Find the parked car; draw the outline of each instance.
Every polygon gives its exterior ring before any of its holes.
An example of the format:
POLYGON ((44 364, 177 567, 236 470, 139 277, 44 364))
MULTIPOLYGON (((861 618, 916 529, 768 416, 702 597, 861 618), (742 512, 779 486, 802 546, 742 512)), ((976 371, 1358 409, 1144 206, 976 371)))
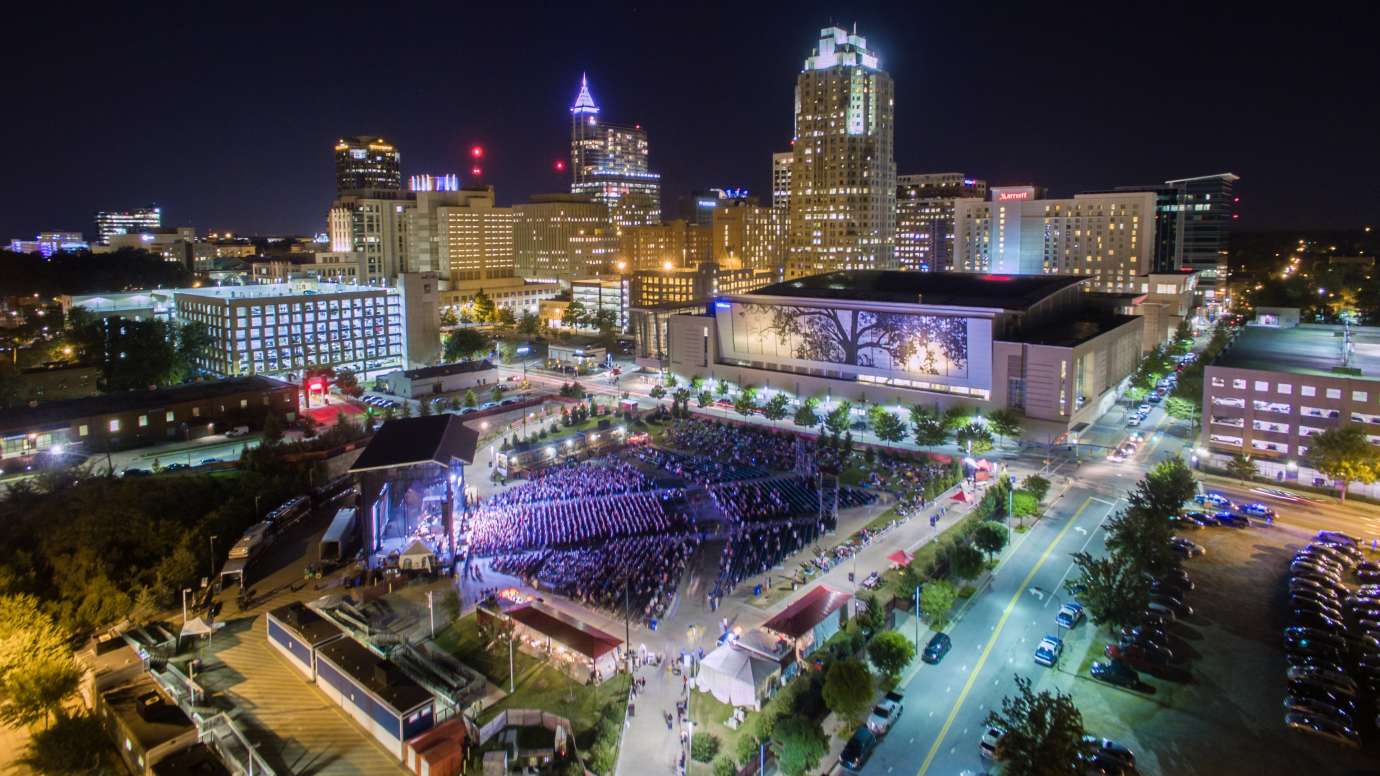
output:
POLYGON ((1123 642, 1119 644, 1108 644, 1104 649, 1104 655, 1114 660, 1122 660, 1133 668, 1143 669, 1147 667, 1165 666, 1172 662, 1173 653, 1165 647, 1156 644, 1145 642, 1123 642))
POLYGON ((1210 505, 1220 509, 1227 509, 1234 505, 1230 499, 1220 493, 1212 492, 1205 492, 1194 495, 1194 501, 1200 504, 1210 505))
POLYGON ((1313 714, 1350 724, 1352 716, 1350 711, 1317 700, 1287 695, 1282 703, 1287 712, 1313 714))
POLYGON ((1345 651, 1347 644, 1343 638, 1336 634, 1305 626, 1291 626, 1284 629, 1284 639, 1286 648, 1316 644, 1327 646, 1339 651, 1345 651))
POLYGON ((1361 541, 1357 538, 1348 534, 1339 531, 1331 530, 1320 530, 1316 536, 1316 540, 1351 546, 1354 548, 1360 545, 1361 541))
POLYGON ((853 771, 860 771, 878 744, 878 738, 864 725, 858 729, 849 740, 843 749, 839 763, 846 769, 853 771))
POLYGON ((1077 603, 1070 602, 1062 604, 1056 616, 1056 623, 1060 626, 1067 629, 1071 629, 1077 626, 1084 618, 1084 610, 1082 606, 1077 603))
POLYGON ((1059 660, 1062 654, 1063 644, 1062 640, 1055 636, 1046 635, 1035 649, 1034 659, 1037 664, 1048 667, 1053 667, 1059 660))
POLYGON ((1111 660, 1107 661, 1094 661, 1090 667, 1090 673, 1093 677, 1118 686, 1131 687, 1139 684, 1139 677, 1136 671, 1132 669, 1120 660, 1111 660))
POLYGON ((1133 768, 1135 764, 1135 757, 1133 752, 1127 747, 1114 740, 1092 736, 1084 736, 1084 743, 1096 754, 1116 762, 1126 768, 1133 768))
POLYGON ((236 438, 246 436, 249 432, 249 427, 246 425, 239 425, 228 430, 224 435, 228 438, 236 438))
POLYGON ((1317 681, 1306 679, 1302 680, 1292 680, 1287 683, 1289 694, 1296 697, 1317 700, 1350 711, 1355 711, 1356 700, 1354 691, 1338 689, 1317 681))
POLYGON ((996 761, 1000 759, 999 745, 1001 739, 1005 734, 1005 730, 999 727, 993 726, 988 726, 985 731, 979 742, 979 753, 984 759, 996 761))
POLYGON ((901 695, 896 693, 889 693, 874 708, 865 725, 877 736, 883 736, 888 732, 895 722, 902 715, 904 708, 901 695))
POLYGON ((1343 689, 1354 693, 1357 689, 1356 681, 1343 673, 1317 667, 1307 667, 1295 666, 1287 669, 1286 676, 1288 680, 1312 680, 1343 689))
MULTIPOLYGON (((1341 610, 1332 603, 1322 601, 1309 597, 1303 597, 1296 595, 1291 598, 1291 603, 1296 612, 1301 611, 1316 612, 1340 621, 1343 616, 1341 610)), ((1357 613, 1363 616, 1372 613, 1376 615, 1375 619, 1380 619, 1380 610, 1370 609, 1357 613)))
POLYGON ((1296 625, 1340 632, 1344 627, 1343 622, 1324 613, 1296 607, 1293 612, 1291 621, 1296 625))
POLYGON ((1157 615, 1169 623, 1177 622, 1178 614, 1174 608, 1160 601, 1151 600, 1147 605, 1147 612, 1157 615))
POLYGON ((951 640, 947 633, 936 633, 927 644, 922 655, 922 659, 925 663, 932 664, 938 664, 951 648, 951 640))
POLYGON ((1264 518, 1272 520, 1276 515, 1275 510, 1259 502, 1255 502, 1242 505, 1239 509, 1245 514, 1264 518))
POLYGON ((1201 556, 1206 552, 1205 548, 1198 544, 1184 538, 1175 536, 1171 541, 1171 545, 1173 549, 1186 558, 1193 558, 1201 556))
POLYGON ((127 468, 122 471, 122 476, 127 477, 139 477, 148 476, 154 474, 151 470, 135 467, 127 468))

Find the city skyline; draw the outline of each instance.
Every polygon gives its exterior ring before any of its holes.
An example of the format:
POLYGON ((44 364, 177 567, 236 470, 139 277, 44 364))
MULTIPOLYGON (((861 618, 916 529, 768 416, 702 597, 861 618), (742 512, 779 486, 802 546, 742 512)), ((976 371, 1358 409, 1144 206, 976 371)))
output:
MULTIPOLYGON (((1350 20, 1274 22, 1203 10, 1128 24, 1132 17, 1043 23, 1028 9, 995 19, 972 9, 945 9, 918 19, 900 10, 806 5, 783 20, 765 10, 736 13, 727 33, 713 12, 677 20, 684 34, 645 35, 667 21, 662 12, 628 9, 569 46, 561 11, 523 8, 505 14, 466 10, 463 22, 486 33, 464 43, 469 55, 486 59, 491 76, 472 78, 437 51, 409 45, 416 30, 456 16, 423 9, 405 19, 380 20, 380 33, 401 55, 373 58, 367 68, 285 44, 309 36, 328 42, 346 18, 283 15, 266 31, 253 16, 173 20, 156 15, 70 20, 65 55, 16 89, 15 105, 44 105, 36 117, 17 110, 2 135, 10 145, 32 149, 12 162, 1 225, 9 236, 78 229, 91 236, 95 211, 159 204, 169 224, 264 234, 321 232, 334 185, 330 148, 341 137, 369 133, 390 139, 402 155, 402 175, 456 171, 464 184, 493 184, 500 203, 519 203, 532 194, 568 191, 570 173, 555 164, 567 158, 572 85, 586 71, 607 114, 644 127, 653 139, 652 166, 663 175, 662 207, 688 191, 744 182, 763 202, 770 199, 770 155, 790 146, 793 89, 803 52, 832 21, 867 35, 896 85, 896 162, 899 175, 960 169, 999 185, 1034 183, 1060 194, 1233 170, 1243 178, 1240 227, 1346 227, 1367 223, 1373 210, 1366 183, 1377 171, 1374 155, 1358 154, 1374 101, 1353 99, 1369 53, 1345 45, 1344 32, 1365 27, 1350 20), (190 104, 176 115, 132 109, 128 91, 89 89, 96 65, 115 79, 149 74, 147 90, 184 95, 190 104), (104 40, 152 41, 192 26, 204 31, 186 59, 123 43, 116 62, 104 40), (1040 94, 1015 73, 1042 71, 1045 81, 1085 84, 1063 98, 1040 94), (725 56, 703 57, 704 39, 751 40, 725 56), (466 152, 474 143, 485 147, 484 176, 473 180, 466 152), (256 34, 271 40, 250 59, 238 43, 256 34), (88 142, 93 123, 104 124, 102 144, 88 142), (1316 120, 1345 107, 1346 122, 1316 120), (1205 63, 1203 68, 1163 67, 1165 61, 1205 63), (56 92, 81 95, 66 102, 44 98, 56 92), (1098 23, 1116 35, 1089 36, 1098 23), (1155 44, 1165 57, 1143 56, 1155 44), (1287 43, 1291 56, 1270 55, 1287 43)), ((37 40, 20 43, 3 56, 34 54, 37 40)))

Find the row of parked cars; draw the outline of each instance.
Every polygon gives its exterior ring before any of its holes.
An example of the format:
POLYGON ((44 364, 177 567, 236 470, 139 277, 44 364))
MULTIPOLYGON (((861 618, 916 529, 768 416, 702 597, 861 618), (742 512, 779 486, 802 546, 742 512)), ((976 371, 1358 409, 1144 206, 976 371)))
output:
MULTIPOLYGON (((1119 774, 1136 774, 1135 755, 1129 748, 1114 740, 1090 735, 1083 738, 1084 747, 1080 757, 1083 772, 1089 776, 1113 776, 1119 774)), ((979 753, 986 760, 999 763, 1002 759, 1001 741, 1006 731, 999 727, 989 725, 985 730, 979 742, 979 753)))
POLYGON ((1373 701, 1380 693, 1380 583, 1380 566, 1366 559, 1356 538, 1334 531, 1320 531, 1314 540, 1297 552, 1290 563, 1290 624, 1283 633, 1287 664, 1284 725, 1293 730, 1349 748, 1361 747, 1359 703, 1373 701), (1353 588, 1348 582, 1353 578, 1358 584, 1353 588))
POLYGON ((874 708, 863 726, 857 729, 846 744, 840 756, 840 764, 846 771, 857 772, 861 770, 881 740, 891 729, 904 712, 904 697, 898 690, 887 693, 874 708))

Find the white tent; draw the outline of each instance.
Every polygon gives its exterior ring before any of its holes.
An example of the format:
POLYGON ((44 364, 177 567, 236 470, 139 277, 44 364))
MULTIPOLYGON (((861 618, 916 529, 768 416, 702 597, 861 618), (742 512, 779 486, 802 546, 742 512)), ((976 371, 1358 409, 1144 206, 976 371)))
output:
POLYGON ((696 682, 697 689, 711 694, 720 701, 735 706, 758 710, 769 681, 779 670, 779 665, 775 662, 734 647, 729 643, 715 649, 702 660, 696 682))
POLYGON ((399 558, 399 568, 406 570, 416 570, 425 571, 434 568, 436 564, 435 555, 425 543, 419 539, 414 539, 399 558))

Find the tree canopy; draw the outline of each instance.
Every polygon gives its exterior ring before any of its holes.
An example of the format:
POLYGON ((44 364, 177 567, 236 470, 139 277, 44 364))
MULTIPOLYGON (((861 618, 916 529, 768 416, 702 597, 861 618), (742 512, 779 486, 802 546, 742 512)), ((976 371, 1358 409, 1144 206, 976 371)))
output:
POLYGON ((1029 678, 1016 675, 1017 694, 1003 698, 1001 710, 988 713, 987 724, 1005 731, 998 744, 998 758, 1002 763, 1002 772, 1008 776, 1081 776, 1085 765, 1083 757, 1087 746, 1083 740, 1085 732, 1081 715, 1071 698, 1061 692, 1032 692, 1029 678))
POLYGON ((871 705, 873 689, 873 679, 866 666, 861 662, 852 658, 838 660, 830 665, 825 675, 822 697, 828 708, 853 725, 858 724, 871 705))
POLYGON ((895 678, 915 657, 915 647, 906 637, 892 629, 876 634, 868 646, 868 656, 879 671, 888 677, 895 678))
POLYGON ((820 761, 827 751, 827 741, 818 723, 800 715, 789 715, 777 720, 771 734, 771 749, 777 760, 780 769, 788 776, 799 776, 814 768, 820 761))
POLYGON ((1353 422, 1340 426, 1309 437, 1308 457, 1313 466, 1330 478, 1338 481, 1340 494, 1344 500, 1347 485, 1352 482, 1372 483, 1380 479, 1380 456, 1367 438, 1365 429, 1353 422))
POLYGON ((483 334, 476 330, 467 328, 453 330, 446 338, 444 345, 443 357, 450 362, 469 360, 488 353, 491 349, 491 343, 483 334))

